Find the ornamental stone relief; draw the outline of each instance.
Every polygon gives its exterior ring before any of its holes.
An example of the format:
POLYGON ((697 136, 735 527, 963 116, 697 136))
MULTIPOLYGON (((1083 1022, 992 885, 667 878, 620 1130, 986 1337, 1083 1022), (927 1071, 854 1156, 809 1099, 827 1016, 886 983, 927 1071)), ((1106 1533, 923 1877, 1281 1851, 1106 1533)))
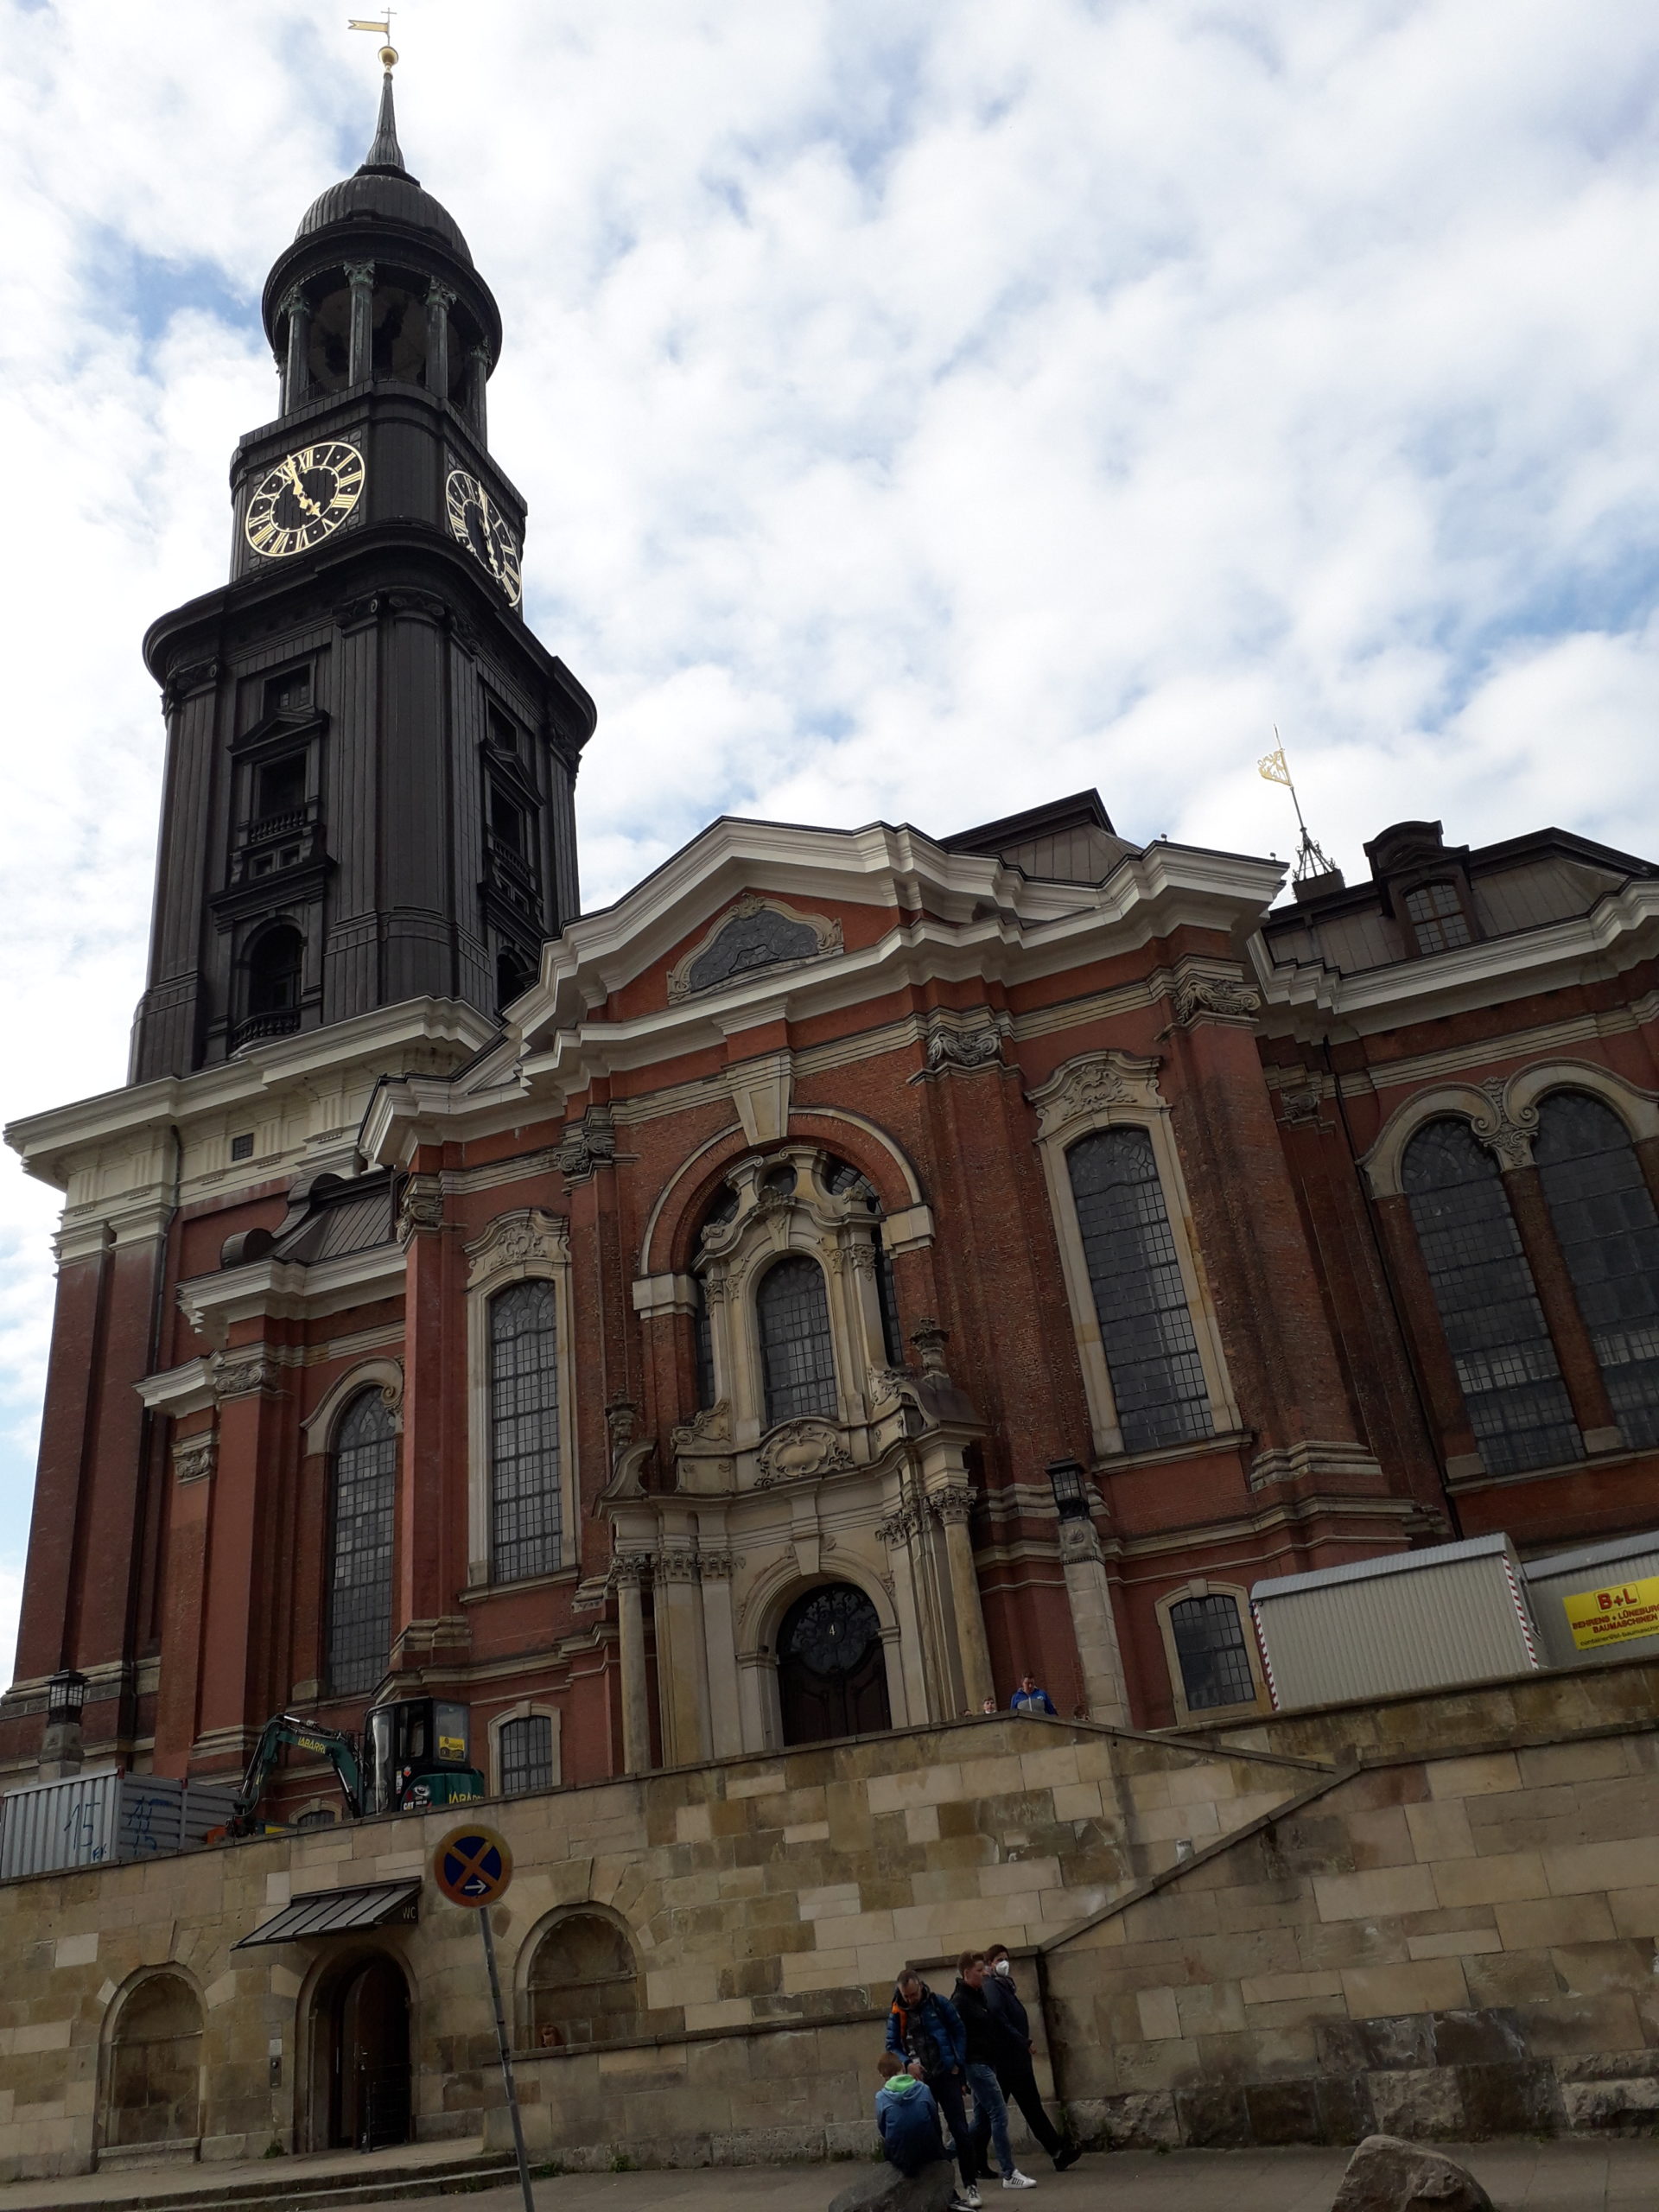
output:
POLYGON ((1001 1035, 995 1025, 988 1024, 963 1029, 941 1026, 932 1029, 926 1039, 923 1069, 908 1079, 912 1083, 925 1080, 928 1076, 954 1071, 973 1071, 1001 1064, 1001 1035))
POLYGON ((263 1346, 238 1352, 222 1352, 213 1355, 209 1373, 215 1397, 221 1402, 229 1398, 260 1393, 281 1394, 284 1370, 263 1346))
POLYGON ((1473 1117, 1471 1126, 1476 1138, 1496 1155, 1505 1172, 1529 1167, 1532 1162, 1532 1144, 1540 1123, 1537 1106, 1523 1107, 1512 1114, 1509 1104, 1507 1079, 1494 1077, 1482 1082, 1478 1088, 1489 1103, 1488 1112, 1473 1117))
POLYGON ((599 1167, 614 1164, 615 1141, 612 1110, 608 1106, 598 1105, 590 1107, 574 1128, 569 1130, 553 1154, 553 1163, 570 1184, 589 1179, 599 1167))
POLYGON ((700 944, 677 963, 667 978, 667 997, 672 1005, 755 971, 783 965, 794 965, 842 950, 842 931, 838 918, 800 912, 775 899, 745 893, 728 909, 700 944))
POLYGON ((181 1484, 209 1478, 215 1471, 217 1454, 217 1437, 211 1434, 189 1436, 175 1444, 172 1455, 175 1478, 181 1484))
POLYGON ((766 1488, 785 1482, 817 1478, 849 1470, 855 1464, 842 1442, 838 1430, 827 1421, 809 1418, 786 1423, 772 1430, 763 1441, 757 1454, 756 1488, 766 1488))
POLYGON ((534 1265, 550 1265, 568 1255, 568 1223, 564 1217, 536 1207, 505 1213, 490 1223, 481 1236, 466 1247, 469 1264, 468 1289, 499 1274, 534 1265))
POLYGON ((1259 1013, 1262 1002, 1260 994, 1240 979, 1189 974, 1178 980, 1173 991, 1173 1002, 1176 1022, 1186 1027, 1201 1020, 1249 1022, 1259 1013))
POLYGON ((1028 1101, 1038 1111, 1039 1141, 1074 1122, 1086 1121, 1111 1108, 1161 1111, 1163 1105, 1157 1082, 1158 1060, 1109 1049, 1082 1055, 1060 1068, 1046 1084, 1027 1094, 1028 1101))

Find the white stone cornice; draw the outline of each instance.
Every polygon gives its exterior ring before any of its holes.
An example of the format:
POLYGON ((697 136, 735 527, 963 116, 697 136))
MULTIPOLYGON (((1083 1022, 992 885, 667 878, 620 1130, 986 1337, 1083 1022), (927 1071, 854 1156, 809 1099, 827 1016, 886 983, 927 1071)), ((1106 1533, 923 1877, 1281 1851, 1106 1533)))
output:
POLYGON ((207 1358, 196 1358, 176 1368, 148 1376, 133 1386, 147 1408, 175 1418, 211 1408, 217 1401, 210 1363, 207 1358))
POLYGON ((1313 1039, 1339 1027, 1351 1034, 1368 1034, 1614 975, 1659 952, 1659 880, 1632 880, 1598 901, 1588 914, 1478 942, 1440 954, 1345 974, 1316 961, 1275 966, 1266 940, 1258 933, 1251 942, 1251 957, 1265 1002, 1261 1024, 1263 1033, 1313 1039))
POLYGON ((270 1259, 186 1281, 178 1287, 179 1306, 192 1330, 222 1347, 232 1323, 257 1318, 315 1319, 354 1307, 374 1298, 401 1294, 404 1279, 404 1254, 401 1246, 389 1243, 307 1266, 270 1259))

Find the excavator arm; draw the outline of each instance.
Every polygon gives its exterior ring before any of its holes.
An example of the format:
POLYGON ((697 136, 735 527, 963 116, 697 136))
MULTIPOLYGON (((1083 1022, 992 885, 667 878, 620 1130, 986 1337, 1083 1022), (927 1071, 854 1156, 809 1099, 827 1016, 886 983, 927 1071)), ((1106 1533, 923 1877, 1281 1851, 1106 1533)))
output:
POLYGON ((256 1745, 237 1796, 237 1810, 226 1829, 226 1835, 245 1837, 255 1833, 255 1815, 283 1748, 291 1747, 326 1757, 334 1768, 352 1818, 360 1818, 365 1808, 362 1775, 354 1739, 342 1732, 310 1724, 295 1715, 278 1714, 267 1722, 256 1745))

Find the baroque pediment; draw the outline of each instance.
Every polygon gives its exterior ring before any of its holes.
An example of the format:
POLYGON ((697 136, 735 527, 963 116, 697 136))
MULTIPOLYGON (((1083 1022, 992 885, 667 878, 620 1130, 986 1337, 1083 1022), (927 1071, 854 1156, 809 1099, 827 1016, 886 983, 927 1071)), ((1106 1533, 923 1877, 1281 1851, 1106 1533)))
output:
POLYGON ((842 950, 842 926, 836 918, 798 909, 776 898, 746 893, 726 909, 708 932, 670 969, 666 994, 671 1005, 763 970, 796 966, 842 950))

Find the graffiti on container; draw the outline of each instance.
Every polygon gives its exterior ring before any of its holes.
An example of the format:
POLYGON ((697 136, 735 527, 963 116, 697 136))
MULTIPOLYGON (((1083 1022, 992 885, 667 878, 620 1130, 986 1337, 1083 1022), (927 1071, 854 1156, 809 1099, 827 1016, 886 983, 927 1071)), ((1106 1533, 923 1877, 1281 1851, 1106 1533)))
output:
POLYGON ((95 1863, 105 1856, 104 1847, 98 1842, 98 1807, 90 1802, 71 1807, 65 1818, 64 1832, 72 1860, 83 1855, 95 1863))

